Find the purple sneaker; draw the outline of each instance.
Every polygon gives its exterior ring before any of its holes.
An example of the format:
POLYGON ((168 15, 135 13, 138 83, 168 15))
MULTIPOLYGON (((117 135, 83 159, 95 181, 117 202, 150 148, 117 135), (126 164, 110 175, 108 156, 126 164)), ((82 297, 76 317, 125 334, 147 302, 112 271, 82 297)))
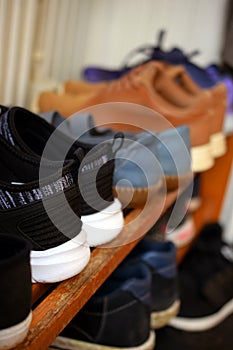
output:
POLYGON ((225 84, 227 91, 227 115, 232 115, 233 113, 233 79, 231 75, 229 74, 222 74, 218 66, 214 64, 210 65, 206 68, 206 71, 209 75, 212 80, 216 83, 221 82, 225 84))
POLYGON ((209 88, 215 85, 216 83, 205 69, 200 67, 195 64, 191 62, 191 59, 199 53, 197 50, 189 54, 185 54, 180 48, 175 47, 169 51, 164 51, 162 48, 162 43, 165 35, 165 31, 161 30, 158 35, 157 43, 156 46, 152 45, 145 45, 141 47, 135 49, 130 52, 129 53, 124 60, 122 66, 117 70, 113 70, 102 67, 86 67, 83 71, 83 75, 84 79, 90 82, 95 82, 111 80, 117 79, 126 73, 131 69, 140 64, 148 62, 152 60, 163 61, 176 65, 180 65, 184 66, 187 71, 192 78, 200 87, 205 88, 209 88), (129 63, 132 62, 132 58, 136 59, 134 58, 139 54, 144 56, 144 58, 138 61, 137 64, 133 65, 129 63))

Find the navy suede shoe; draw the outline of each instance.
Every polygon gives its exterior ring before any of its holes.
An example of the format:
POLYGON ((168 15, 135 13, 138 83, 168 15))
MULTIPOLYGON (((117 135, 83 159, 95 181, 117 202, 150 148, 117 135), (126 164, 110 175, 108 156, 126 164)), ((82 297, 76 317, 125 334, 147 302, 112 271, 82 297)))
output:
POLYGON ((151 327, 154 329, 160 328, 169 323, 172 318, 176 316, 179 311, 180 305, 178 285, 178 279, 176 259, 176 246, 171 242, 156 242, 149 238, 144 238, 129 255, 125 261, 125 263, 130 263, 130 261, 138 261, 143 263, 150 269, 152 278, 151 289, 151 327))
POLYGON ((155 343, 155 332, 150 330, 150 314, 151 292, 151 274, 149 269, 142 263, 137 263, 126 266, 122 266, 117 269, 100 288, 57 338, 50 347, 50 349, 58 349, 71 350, 75 349, 84 350, 104 349, 109 350, 122 350, 126 349, 139 350, 153 350, 155 343))

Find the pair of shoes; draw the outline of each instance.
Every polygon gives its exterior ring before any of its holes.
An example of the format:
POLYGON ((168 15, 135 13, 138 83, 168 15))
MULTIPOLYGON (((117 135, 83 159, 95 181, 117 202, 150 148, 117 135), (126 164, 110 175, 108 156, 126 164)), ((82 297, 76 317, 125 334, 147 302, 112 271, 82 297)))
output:
MULTIPOLYGON (((165 69, 167 74, 162 74, 152 77, 154 88, 161 96, 160 96, 178 107, 186 107, 195 103, 195 98, 200 98, 200 95, 204 94, 209 95, 209 107, 207 104, 206 109, 210 109, 209 121, 211 153, 214 158, 222 156, 226 150, 225 138, 224 138, 223 133, 224 123, 227 105, 227 94, 226 85, 219 81, 213 84, 207 89, 203 89, 196 84, 192 77, 188 74, 183 66, 178 66, 174 67, 167 63, 160 63, 160 69, 165 69)), ((66 93, 77 94, 89 94, 91 99, 91 93, 97 90, 101 91, 104 87, 104 83, 94 84, 89 84, 85 82, 73 81, 68 81, 64 83, 64 89, 66 93)), ((133 69, 132 74, 145 69, 143 66, 133 69)), ((157 110, 166 117, 166 109, 157 110)), ((130 77, 130 72, 125 75, 130 77)), ((159 67, 158 61, 156 62, 158 67, 159 67)), ((161 104, 163 102, 159 101, 157 102, 161 104)), ((151 67, 153 64, 149 64, 151 67)), ((117 91, 117 86, 115 88, 117 91)))
MULTIPOLYGON (((149 45, 133 50, 124 61, 125 62, 122 67, 117 71, 113 71, 100 68, 100 69, 93 67, 87 67, 83 72, 84 78, 90 82, 95 82, 118 79, 129 72, 135 65, 130 66, 130 60, 136 53, 144 54, 145 58, 136 65, 153 61, 158 61, 168 63, 174 65, 181 65, 197 86, 203 89, 211 90, 211 93, 216 96, 213 98, 213 103, 217 105, 220 110, 217 114, 219 119, 221 121, 217 130, 221 131, 222 130, 224 118, 226 111, 232 112, 232 99, 233 79, 228 75, 221 75, 217 66, 215 65, 210 65, 205 68, 200 67, 192 62, 191 63, 191 58, 198 54, 198 50, 189 54, 185 54, 181 49, 175 47, 169 51, 164 51, 162 48, 162 43, 165 35, 165 31, 160 31, 158 37, 158 41, 155 47, 149 45), (219 99, 223 101, 224 107, 219 103, 219 99)), ((220 143, 218 146, 214 147, 214 157, 222 156, 224 150, 217 151, 223 141, 219 141, 220 143)), ((71 91, 74 87, 72 81, 66 83, 66 92, 71 91)), ((82 87, 87 91, 87 86, 82 87)), ((217 144, 218 139, 216 141, 217 144)))
POLYGON ((232 287, 233 279, 233 250, 231 246, 222 241, 222 227, 217 223, 212 223, 205 226, 200 233, 200 235, 192 248, 180 266, 179 273, 179 281, 181 300, 181 307, 179 315, 168 323, 174 328, 189 332, 201 332, 212 329, 222 322, 233 313, 233 291, 232 287))
MULTIPOLYGON (((160 63, 160 68, 166 70, 166 74, 161 74, 153 78, 154 90, 161 94, 161 96, 175 105, 181 107, 185 107, 192 104, 198 96, 205 94, 209 96, 209 108, 211 109, 210 124, 210 136, 211 152, 214 158, 222 156, 226 151, 225 139, 223 135, 223 130, 226 111, 227 97, 225 84, 221 83, 212 84, 213 86, 204 90, 197 85, 182 66, 175 67, 167 63, 160 63)), ((66 93, 78 94, 91 93, 96 90, 100 90, 104 88, 104 83, 94 84, 89 84, 84 82, 72 81, 67 81, 64 85, 64 89, 66 93)), ((133 72, 142 71, 146 68, 142 67, 133 69, 133 72)), ((166 116, 165 111, 163 116, 166 116)))
MULTIPOLYGON (((135 103, 142 106, 148 107, 163 116, 167 123, 167 128, 175 127, 185 125, 190 129, 191 150, 192 160, 192 168, 194 172, 198 172, 206 170, 212 167, 214 163, 214 158, 225 153, 226 149, 224 136, 222 132, 223 119, 225 111, 224 102, 225 90, 223 86, 218 87, 212 92, 201 90, 192 84, 192 91, 189 86, 182 86, 186 76, 173 68, 158 62, 150 62, 139 67, 136 67, 119 79, 108 83, 102 83, 98 86, 94 85, 89 93, 76 94, 72 93, 59 94, 55 92, 43 92, 39 95, 38 102, 38 107, 40 112, 52 110, 57 110, 63 115, 67 117, 78 111, 91 106, 109 102, 120 102, 135 103), (218 100, 218 109, 214 102, 218 100), (221 98, 216 99, 216 95, 221 98)), ((154 118, 154 122, 148 121, 145 115, 142 122, 145 129, 157 132, 159 125, 158 118, 154 118)), ((135 121, 134 117, 118 116, 118 123, 127 121, 129 124, 133 125, 135 121)))
POLYGON ((139 244, 127 258, 113 273, 109 278, 63 331, 57 339, 51 345, 50 349, 75 349, 130 349, 145 350, 154 349, 155 341, 155 335, 153 330, 161 327, 177 314, 179 307, 176 268, 176 251, 174 246, 171 242, 161 243, 156 243, 152 241, 142 240, 139 244))
MULTIPOLYGON (((219 83, 212 87, 204 90, 197 85, 187 73, 183 67, 181 66, 174 67, 166 63, 160 63, 160 69, 166 70, 166 74, 161 74, 154 77, 154 88, 164 99, 178 107, 187 107, 191 105, 203 95, 210 95, 205 99, 210 100, 206 106, 206 109, 210 109, 209 123, 210 139, 211 153, 213 158, 222 156, 226 151, 226 147, 225 138, 223 134, 224 122, 225 119, 227 98, 226 89, 224 84, 219 83)), ((68 93, 82 93, 80 87, 80 82, 68 81, 65 85, 65 91, 68 93)), ((89 91, 98 88, 99 89, 104 84, 89 84, 89 91)), ((132 71, 135 72, 146 69, 144 67, 140 67, 132 71)), ((158 111, 166 117, 166 110, 158 111)), ((161 107, 162 101, 158 102, 160 103, 159 107, 161 107)), ((87 90, 87 82, 86 85, 85 90, 87 90)))
MULTIPOLYGON (((148 190, 153 197, 157 192, 162 190, 161 183, 166 182, 167 191, 176 190, 181 183, 188 184, 192 178, 190 148, 190 140, 188 127, 181 126, 176 128, 157 133, 147 131, 139 132, 124 131, 124 140, 121 146, 115 155, 115 166, 113 182, 114 190, 121 202, 125 205, 128 197, 132 198, 130 203, 133 207, 137 206, 144 205, 148 197, 148 190), (131 185, 131 189, 126 182, 125 184, 122 180, 128 181, 131 185)), ((103 142, 107 142, 113 138, 116 132, 111 128, 96 127, 94 118, 88 114, 76 114, 69 118, 65 118, 55 111, 40 114, 44 119, 56 127, 59 125, 60 130, 69 136, 84 143, 92 144, 93 147, 103 142)))
POLYGON ((122 229, 124 220, 120 202, 114 196, 112 188, 112 182, 114 167, 114 158, 111 144, 102 144, 93 151, 90 145, 79 144, 57 130, 51 125, 29 111, 19 107, 8 109, 3 107, 0 119, 0 160, 1 166, 0 197, 0 232, 26 237, 32 244, 31 256, 32 278, 33 282, 57 282, 73 276, 82 271, 89 261, 90 255, 90 246, 96 246, 110 241, 118 235, 122 229), (47 142, 53 133, 52 142, 47 142), (43 150, 46 145, 47 153, 43 150))
MULTIPOLYGON (((206 109, 210 108, 209 124, 211 153, 214 158, 222 156, 225 153, 226 149, 225 139, 222 132, 223 132, 224 122, 226 110, 226 99, 227 97, 225 85, 221 83, 219 83, 207 90, 203 90, 195 83, 182 66, 173 67, 169 64, 165 63, 159 65, 157 61, 157 66, 166 71, 167 74, 160 74, 154 77, 154 89, 165 99, 178 107, 186 107, 195 103, 195 99, 197 99, 204 94, 209 95, 207 99, 209 98, 209 102, 206 107, 206 109)), ((77 82, 73 81, 69 81, 64 84, 65 93, 83 93, 82 87, 85 83, 85 91, 87 91, 88 83, 77 82)), ((101 84, 89 84, 89 93, 95 89, 103 87, 103 83, 101 84)), ((133 70, 132 74, 140 70, 144 70, 144 67, 140 67, 133 70)), ((166 110, 160 111, 166 118, 166 110)))
POLYGON ((0 349, 3 350, 9 349, 14 347, 23 341, 28 332, 32 318, 31 305, 32 302, 31 287, 30 251, 31 247, 28 241, 21 237, 19 237, 9 234, 0 234, 0 305, 0 349))

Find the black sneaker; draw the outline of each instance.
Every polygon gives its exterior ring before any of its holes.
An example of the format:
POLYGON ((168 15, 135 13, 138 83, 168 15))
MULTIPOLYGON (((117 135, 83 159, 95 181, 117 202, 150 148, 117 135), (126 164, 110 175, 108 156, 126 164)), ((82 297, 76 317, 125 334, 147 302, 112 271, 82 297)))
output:
POLYGON ((0 311, 0 349, 10 349, 23 341, 28 332, 32 317, 31 306, 32 299, 31 292, 31 281, 30 258, 30 244, 23 238, 7 234, 8 235, 0 234, 0 311))
POLYGON ((179 277, 181 300, 181 309, 178 316, 170 321, 170 325, 175 328, 187 331, 198 332, 204 331, 212 328, 219 324, 233 312, 233 248, 223 243, 221 239, 222 231, 220 224, 210 224, 204 227, 196 243, 191 250, 180 266, 179 277))
POLYGON ((73 140, 38 116, 25 109, 18 107, 14 107, 4 112, 0 119, 0 132, 7 140, 12 145, 40 161, 42 156, 54 161, 64 161, 64 159, 71 159, 77 156, 77 149, 80 162, 78 181, 81 194, 80 199, 80 208, 81 218, 84 224, 84 228, 87 233, 87 241, 90 246, 94 246, 109 242, 119 234, 123 227, 123 216, 120 201, 114 197, 112 186, 114 169, 114 154, 111 143, 103 143, 93 148, 93 146, 85 143, 73 140), (46 145, 46 155, 44 151, 46 145))
POLYGON ((82 223, 80 219, 79 198, 79 192, 76 184, 78 163, 77 161, 67 161, 62 170, 62 174, 56 170, 61 168, 61 162, 44 161, 44 167, 52 174, 39 182, 40 161, 24 153, 16 147, 13 146, 0 136, 0 164, 1 168, 0 181, 0 233, 13 234, 24 237, 31 242, 32 247, 31 256, 32 278, 34 282, 56 282, 73 276, 80 272, 88 263, 90 256, 90 249, 86 243, 86 234, 82 229, 82 223), (68 217, 69 210, 73 213, 68 217))
POLYGON ((49 349, 60 349, 70 350, 77 349, 82 350, 91 349, 122 350, 126 349, 139 350, 153 350, 155 343, 155 336, 154 332, 150 330, 150 293, 151 275, 149 269, 143 264, 138 263, 127 266, 122 266, 117 269, 100 288, 94 296, 93 296, 53 343, 49 349))

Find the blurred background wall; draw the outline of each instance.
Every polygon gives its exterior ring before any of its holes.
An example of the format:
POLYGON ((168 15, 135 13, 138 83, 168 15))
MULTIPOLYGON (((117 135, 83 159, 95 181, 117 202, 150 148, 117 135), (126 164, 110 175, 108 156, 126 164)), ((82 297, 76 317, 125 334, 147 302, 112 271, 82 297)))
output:
POLYGON ((87 65, 100 65, 112 68, 119 67, 130 50, 145 44, 156 44, 158 32, 162 29, 166 29, 166 35, 163 47, 167 49, 178 46, 188 53, 198 49, 201 53, 193 59, 200 65, 206 65, 213 62, 220 63, 228 4, 228 0, 64 0, 0 0, 0 77, 1 81, 0 90, 0 100, 2 104, 16 104, 28 107, 34 94, 41 89, 56 87, 60 81, 70 78, 80 78, 82 69, 87 65))

